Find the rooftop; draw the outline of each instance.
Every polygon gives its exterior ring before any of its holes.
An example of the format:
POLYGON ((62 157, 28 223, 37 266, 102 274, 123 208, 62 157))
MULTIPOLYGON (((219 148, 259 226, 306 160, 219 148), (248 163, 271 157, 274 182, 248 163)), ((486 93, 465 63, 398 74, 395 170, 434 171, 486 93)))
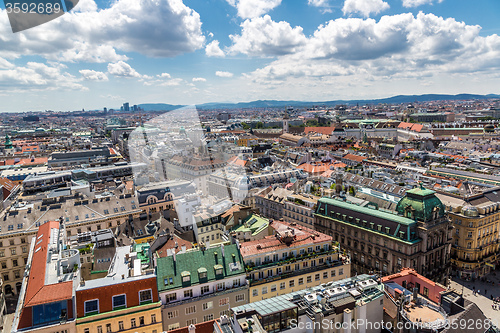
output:
POLYGON ((245 272, 242 258, 236 244, 224 245, 204 249, 197 249, 158 259, 156 268, 158 289, 160 291, 176 289, 185 286, 190 286, 246 273, 245 272), (190 276, 189 281, 183 283, 183 277, 190 276), (218 269, 221 269, 220 274, 216 274, 218 269))
POLYGON ((275 231, 275 235, 269 236, 259 240, 245 242, 241 244, 241 253, 243 257, 262 254, 292 247, 303 246, 310 244, 315 244, 328 242, 332 242, 332 237, 306 227, 282 221, 272 221, 271 226, 275 231))

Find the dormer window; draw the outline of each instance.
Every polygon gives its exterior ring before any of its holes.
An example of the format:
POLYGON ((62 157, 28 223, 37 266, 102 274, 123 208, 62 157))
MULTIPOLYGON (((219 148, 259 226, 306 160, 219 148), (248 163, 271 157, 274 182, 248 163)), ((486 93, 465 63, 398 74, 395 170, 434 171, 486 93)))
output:
POLYGON ((186 271, 183 271, 181 274, 183 284, 185 282, 190 282, 191 280, 190 276, 190 272, 186 271))
POLYGON ((215 265, 214 267, 215 275, 218 276, 223 274, 223 266, 221 265, 215 265))
POLYGON ((207 272, 206 268, 202 267, 201 266, 198 270, 199 279, 206 279, 207 277, 207 272))

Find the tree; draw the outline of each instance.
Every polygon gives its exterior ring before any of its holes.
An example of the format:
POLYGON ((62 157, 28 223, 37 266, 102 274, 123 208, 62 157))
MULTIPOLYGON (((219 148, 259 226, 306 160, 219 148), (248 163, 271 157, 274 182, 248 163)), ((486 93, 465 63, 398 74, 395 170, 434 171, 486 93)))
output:
POLYGON ((257 129, 261 129, 264 128, 264 124, 263 123, 259 121, 258 123, 257 121, 256 127, 257 129))
POLYGON ((349 193, 351 196, 355 196, 355 191, 354 187, 351 186, 349 189, 349 193))

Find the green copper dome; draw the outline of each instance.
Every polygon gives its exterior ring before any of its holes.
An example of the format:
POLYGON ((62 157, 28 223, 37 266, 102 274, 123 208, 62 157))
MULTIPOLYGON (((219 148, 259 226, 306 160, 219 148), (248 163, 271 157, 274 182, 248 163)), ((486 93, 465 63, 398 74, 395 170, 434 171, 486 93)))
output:
POLYGON ((6 133, 5 140, 6 140, 5 145, 5 149, 12 149, 13 147, 12 142, 7 134, 6 133))
POLYGON ((407 191, 405 196, 398 203, 395 210, 401 215, 418 221, 422 221, 426 222, 441 218, 445 215, 444 206, 438 197, 437 199, 434 191, 426 189, 421 186, 407 191))

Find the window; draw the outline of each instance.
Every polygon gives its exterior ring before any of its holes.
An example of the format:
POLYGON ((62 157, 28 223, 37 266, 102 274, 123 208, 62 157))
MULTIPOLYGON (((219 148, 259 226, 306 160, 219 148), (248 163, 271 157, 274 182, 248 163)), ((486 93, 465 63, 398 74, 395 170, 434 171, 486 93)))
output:
POLYGON ((111 325, 109 322, 107 325, 106 323, 106 332, 108 333, 112 332, 111 325))
POLYGON ((236 295, 236 302, 244 301, 245 299, 245 294, 238 294, 240 295, 236 295))
POLYGON ((271 285, 271 290, 270 288, 271 292, 275 292, 277 290, 277 286, 275 285, 271 285))
POLYGON ((135 328, 136 326, 136 322, 135 318, 132 318, 131 321, 131 328, 135 328))
POLYGON ((188 315, 196 312, 196 306, 194 305, 192 306, 186 307, 185 312, 186 315, 188 315))
POLYGON ((253 289, 252 294, 253 297, 258 296, 258 290, 257 289, 253 289))
POLYGON ((1 265, 2 269, 6 269, 7 267, 6 262, 2 262, 1 265))
POLYGON ((97 326, 97 333, 102 333, 102 326, 98 325, 100 326, 97 326))
POLYGON ((201 289, 201 293, 202 295, 206 293, 209 293, 210 291, 209 286, 202 286, 201 289))
POLYGON ((323 272, 323 279, 327 279, 328 277, 328 272, 323 272))
POLYGON ((151 302, 152 300, 152 290, 150 289, 146 289, 148 290, 143 290, 139 291, 139 298, 140 304, 146 303, 147 302, 151 302))
POLYGON ((140 316, 142 317, 139 317, 139 324, 140 326, 144 326, 145 325, 144 316, 140 316))
POLYGON ((307 283, 311 283, 312 281, 312 276, 307 276, 306 280, 307 278, 306 282, 307 280, 307 283))
POLYGON ((8 274, 4 274, 3 276, 3 280, 5 281, 9 281, 9 275, 8 274))
POLYGON ((280 290, 287 288, 286 287, 286 286, 285 282, 281 282, 280 285, 280 290))
POLYGON ((84 304, 84 311, 85 315, 99 313, 99 301, 98 299, 94 299, 94 300, 85 301, 84 304))
POLYGON ((5 253, 4 250, 0 250, 0 257, 5 257, 5 253))
POLYGON ((195 317, 194 319, 190 319, 186 321, 186 326, 195 325, 196 325, 197 321, 195 317))
POLYGON ((124 330, 124 326, 123 321, 120 321, 118 322, 119 330, 120 331, 124 330))
POLYGON ((114 309, 121 308, 125 308, 126 306, 126 295, 124 294, 120 294, 122 295, 116 295, 112 297, 113 310, 114 309))
POLYGON ((209 315, 205 315, 204 318, 204 322, 213 320, 214 316, 213 314, 207 314, 209 315))
POLYGON ((166 303, 167 303, 171 302, 176 301, 177 297, 177 294, 175 293, 170 293, 172 294, 167 294, 165 297, 166 303))
POLYGON ((320 274, 315 274, 315 281, 319 281, 320 279, 320 274))
POLYGON ((188 289, 190 290, 185 290, 184 293, 184 298, 189 298, 193 297, 193 293, 192 289, 188 289))
POLYGON ((295 283, 295 280, 290 280, 289 283, 289 287, 291 287, 289 288, 294 287, 295 283))
POLYGON ((222 283, 218 283, 216 286, 216 290, 224 290, 224 286, 225 284, 223 281, 222 283))
POLYGON ((20 272, 21 271, 17 270, 15 271, 14 272, 15 278, 18 279, 20 278, 20 272))
POLYGON ((16 248, 11 248, 11 255, 16 255, 16 248))
POLYGON ((337 271, 333 270, 331 272, 331 277, 335 277, 336 276, 336 272, 337 271))
POLYGON ((267 286, 266 287, 262 287, 262 294, 267 294, 268 291, 267 286))
POLYGON ((181 326, 180 325, 179 323, 176 323, 168 325, 167 329, 168 331, 177 329, 181 326))
POLYGON ((301 285, 304 283, 304 279, 303 278, 299 278, 298 280, 298 284, 301 285))
POLYGON ((339 268, 339 275, 343 275, 344 274, 343 269, 344 268, 339 268))
POLYGON ((89 333, 90 332, 89 328, 85 328, 84 331, 84 333, 89 333))
POLYGON ((229 304, 229 297, 225 297, 227 298, 221 298, 219 301, 219 306, 224 306, 228 304, 229 304))
POLYGON ((213 302, 211 301, 209 302, 203 303, 202 305, 202 309, 204 310, 208 310, 213 308, 213 302))
POLYGON ((170 319, 178 317, 178 310, 175 310, 167 312, 167 318, 170 319))
POLYGON ((28 252, 27 247, 28 246, 22 246, 22 251, 23 253, 27 253, 28 252))

